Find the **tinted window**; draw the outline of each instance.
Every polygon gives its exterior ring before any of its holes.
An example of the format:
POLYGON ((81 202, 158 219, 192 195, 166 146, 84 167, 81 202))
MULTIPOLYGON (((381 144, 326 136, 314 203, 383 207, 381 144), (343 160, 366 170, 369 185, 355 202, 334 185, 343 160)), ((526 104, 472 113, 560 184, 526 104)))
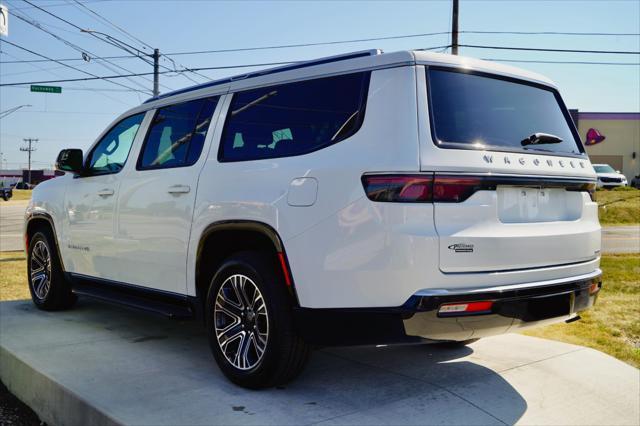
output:
POLYGON ((219 157, 220 161, 237 161, 290 156, 307 153, 338 142, 354 134, 358 129, 363 119, 370 72, 352 74, 269 87, 237 93, 233 96, 223 134, 219 157))
POLYGON ((87 160, 88 168, 91 174, 117 173, 123 168, 129 154, 131 147, 141 123, 146 113, 141 113, 124 119, 115 125, 96 145, 87 160))
POLYGON ((182 103, 162 108, 157 111, 146 138, 139 160, 138 169, 148 169, 187 166, 194 164, 198 159, 202 150, 207 132, 218 98, 207 98, 182 103))
POLYGON ((536 150, 578 154, 582 152, 569 125, 567 112, 562 105, 558 94, 553 90, 514 81, 468 73, 430 69, 428 75, 431 115, 435 139, 444 146, 448 144, 474 148, 497 147, 512 150, 536 150), (555 135, 562 139, 561 143, 522 146, 522 141, 535 133, 545 133, 555 135))
POLYGON ((594 165, 593 167, 597 173, 616 173, 616 171, 609 165, 594 165))

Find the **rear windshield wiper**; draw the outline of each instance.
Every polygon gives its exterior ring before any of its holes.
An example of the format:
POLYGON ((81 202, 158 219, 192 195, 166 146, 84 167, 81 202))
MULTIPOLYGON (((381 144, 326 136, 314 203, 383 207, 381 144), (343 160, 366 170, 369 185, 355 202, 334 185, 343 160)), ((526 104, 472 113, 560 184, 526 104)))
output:
POLYGON ((562 143, 563 139, 557 136, 551 134, 543 133, 534 133, 527 138, 521 141, 522 146, 530 145, 549 144, 562 143))

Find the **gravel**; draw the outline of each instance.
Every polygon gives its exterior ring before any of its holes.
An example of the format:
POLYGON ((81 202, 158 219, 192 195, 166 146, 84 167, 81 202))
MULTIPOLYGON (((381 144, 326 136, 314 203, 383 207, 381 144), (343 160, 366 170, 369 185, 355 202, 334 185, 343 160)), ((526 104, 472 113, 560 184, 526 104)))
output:
POLYGON ((1 381, 0 384, 0 426, 41 426, 46 424, 40 421, 36 414, 31 409, 12 394, 9 391, 1 381))

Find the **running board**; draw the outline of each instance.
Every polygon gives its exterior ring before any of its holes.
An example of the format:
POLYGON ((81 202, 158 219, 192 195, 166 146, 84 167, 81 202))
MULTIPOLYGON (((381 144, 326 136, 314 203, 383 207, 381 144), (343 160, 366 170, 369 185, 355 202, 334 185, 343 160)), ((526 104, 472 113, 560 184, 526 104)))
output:
POLYGON ((198 315, 197 303, 192 303, 196 300, 185 295, 175 294, 116 282, 73 274, 69 274, 73 292, 78 295, 84 296, 127 307, 149 312, 173 319, 192 319, 198 315))

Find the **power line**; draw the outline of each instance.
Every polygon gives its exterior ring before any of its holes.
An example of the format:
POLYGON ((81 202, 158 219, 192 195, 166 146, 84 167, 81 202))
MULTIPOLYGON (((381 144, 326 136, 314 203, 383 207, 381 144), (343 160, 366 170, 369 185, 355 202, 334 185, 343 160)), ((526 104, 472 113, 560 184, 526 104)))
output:
MULTIPOLYGON (((130 39, 143 45, 143 48, 147 47, 150 49, 155 50, 151 45, 145 42, 124 29, 117 25, 112 21, 88 7, 79 1, 77 0, 72 0, 75 2, 75 6, 86 14, 89 14, 81 9, 86 9, 89 13, 95 16, 100 21, 104 23, 105 22, 110 26, 118 31, 123 34, 130 39)), ((198 75, 208 81, 209 79, 208 77, 198 73, 194 72, 194 74, 198 75)), ((177 62, 170 58, 166 58, 173 63, 174 69, 177 62)), ((188 70, 188 68, 183 65, 179 63, 177 64, 184 69, 188 70)), ((192 82, 197 83, 196 81, 191 79, 185 75, 185 77, 189 78, 192 82)))
MULTIPOLYGON (((32 63, 36 63, 49 62, 53 60, 37 59, 35 60, 24 60, 4 61, 0 61, 0 64, 9 64, 32 63)), ((130 55, 119 55, 117 56, 103 56, 99 58, 90 58, 93 60, 104 60, 125 59, 129 59, 138 58, 138 56, 130 55)), ((61 58, 52 61, 66 62, 79 61, 87 62, 82 58, 61 58)))
MULTIPOLYGON (((58 61, 36 52, 18 45, 5 39, 3 42, 13 46, 17 48, 32 54, 43 58, 51 60, 65 66, 66 67, 90 76, 92 77, 91 80, 98 80, 96 79, 104 80, 108 82, 128 89, 137 91, 138 92, 143 92, 139 90, 117 82, 111 81, 111 79, 106 79, 97 75, 58 61)), ((12 84, 1 84, 4 85, 14 85, 12 84)), ((125 77, 126 76, 118 75, 121 77, 125 77)), ((27 83, 21 83, 24 84, 29 84, 27 83)))
MULTIPOLYGON (((31 63, 27 65, 46 72, 55 76, 63 78, 57 73, 49 69, 46 69, 37 64, 31 64, 31 63)), ((125 105, 130 106, 130 104, 118 98, 109 95, 105 93, 97 93, 100 95, 111 100, 121 103, 125 105)), ((102 89, 99 91, 117 91, 136 92, 136 90, 128 89, 102 89)), ((5 52, 8 56, 17 59, 19 59, 13 55, 9 54, 5 52)), ((67 87, 65 87, 65 90, 74 90, 67 87)), ((15 86, 18 87, 30 87, 28 86, 15 86)), ((12 85, 7 87, 13 87, 12 85)))
POLYGON ((77 8, 82 11, 81 8, 85 9, 90 13, 84 12, 86 14, 91 14, 97 17, 100 21, 105 22, 110 26, 120 32, 126 36, 131 40, 139 43, 147 47, 152 50, 154 49, 152 46, 138 38, 129 32, 117 25, 115 23, 88 7, 83 3, 78 0, 72 0, 76 3, 72 4, 77 8))
MULTIPOLYGON (((65 6, 69 6, 69 3, 57 3, 53 4, 47 4, 46 6, 42 6, 49 8, 65 6)), ((12 11, 16 11, 33 9, 33 7, 31 6, 25 6, 27 7, 13 8, 12 7, 12 11)), ((111 1, 109 0, 85 0, 84 3, 88 3, 87 4, 100 2, 111 1)))
POLYGON ((484 49, 509 50, 522 51, 556 52, 571 53, 579 53, 602 54, 625 54, 640 55, 640 51, 618 51, 596 50, 588 50, 566 49, 539 48, 521 47, 497 46, 475 45, 463 44, 458 45, 462 47, 484 49))
POLYGON ((175 56, 182 55, 210 54, 215 53, 223 53, 262 50, 267 50, 291 48, 341 44, 374 41, 422 37, 441 35, 446 35, 450 33, 447 31, 443 32, 437 32, 417 34, 403 35, 369 38, 321 42, 293 44, 277 45, 254 47, 224 49, 178 52, 167 53, 167 55, 175 56))
POLYGON ((594 32, 571 32, 549 31, 491 31, 469 30, 461 31, 459 33, 472 34, 491 34, 514 35, 556 35, 579 36, 640 36, 640 33, 616 33, 594 32))
POLYGON ((609 62, 587 61, 556 61, 534 60, 522 60, 503 58, 480 58, 488 61, 522 63, 554 64, 561 64, 574 65, 578 64, 583 65, 595 65, 630 66, 640 66, 640 62, 609 62))
MULTIPOLYGON (((5 83, 0 83, 0 87, 9 86, 14 86, 35 84, 56 83, 96 80, 100 79, 105 80, 144 75, 152 75, 151 71, 146 73, 140 73, 128 75, 99 76, 79 78, 55 80, 50 80, 27 82, 5 83)), ((291 61, 287 62, 274 62, 270 63, 248 64, 223 66, 205 67, 195 68, 196 71, 216 70, 225 69, 243 68, 278 65, 287 65, 297 62, 291 61)), ((178 72, 178 73, 186 71, 164 71, 158 72, 161 74, 178 72)))
MULTIPOLYGON (((104 38, 99 37, 92 32, 85 31, 84 29, 66 19, 63 18, 51 12, 46 10, 39 6, 34 4, 28 0, 22 0, 31 5, 41 11, 83 32, 87 32, 89 34, 93 37, 99 40, 123 50, 127 51, 127 53, 133 53, 128 50, 119 44, 112 41, 103 39, 104 38)), ((132 71, 125 68, 116 64, 106 61, 108 63, 124 71, 129 73, 133 73, 132 71)), ((144 58, 137 55, 144 61, 148 64, 150 64, 150 62, 144 58)), ((167 90, 172 90, 170 87, 164 86, 167 90)), ((97 56, 88 51, 85 51, 93 56, 97 56)), ((109 67, 102 63, 100 64, 108 68, 109 67)), ((112 69, 110 70, 114 72, 118 72, 112 69)), ((143 87, 142 84, 135 82, 143 87)))
MULTIPOLYGON (((43 28, 37 21, 29 19, 18 14, 14 13, 14 16, 23 21, 46 33, 82 54, 83 55, 88 54, 92 56, 96 57, 98 56, 89 51, 80 47, 47 29, 43 28)), ((98 63, 112 72, 118 72, 112 67, 115 67, 131 74, 133 71, 108 61, 98 63), (106 65, 111 64, 112 66, 106 65)), ((134 80, 128 79, 133 83, 138 85, 146 90, 145 86, 134 80)))
MULTIPOLYGON (((450 30, 441 32, 423 33, 377 37, 321 42, 265 46, 238 48, 177 52, 166 53, 165 56, 191 55, 236 52, 256 50, 262 50, 317 46, 321 45, 342 44, 409 38, 415 38, 442 35, 450 35, 450 30)), ((556 35, 579 36, 640 36, 640 33, 615 33, 593 32, 569 32, 547 31, 484 31, 467 30, 458 32, 461 34, 493 34, 516 35, 556 35)), ((139 55, 119 55, 115 56, 105 56, 101 58, 105 60, 139 58, 139 55)), ((32 60, 30 61, 6 61, 0 62, 2 64, 29 62, 46 62, 43 60, 32 60)), ((62 62, 69 61, 81 61, 84 59, 76 58, 63 58, 58 60, 62 62)))
MULTIPOLYGON (((35 7, 45 13, 81 31, 89 34, 95 38, 125 51, 128 53, 133 53, 126 48, 122 44, 126 44, 121 41, 114 38, 106 34, 105 33, 106 39, 101 37, 97 36, 95 31, 88 31, 82 28, 66 19, 59 16, 36 5, 28 0, 22 0, 25 2, 35 7), (118 42, 114 42, 115 39, 118 42)), ((138 54, 137 56, 142 60, 151 66, 151 63, 146 59, 138 54)), ((199 83, 198 82, 188 77, 186 77, 190 80, 195 83, 199 83)), ((143 53, 139 50, 135 48, 133 49, 138 51, 138 53, 143 53)), ((173 89, 163 86, 171 91, 173 89)), ((157 58, 154 58, 154 62, 158 60, 157 58)), ((150 55, 145 53, 146 56, 152 56, 150 55)), ((163 66, 163 68, 170 69, 168 68, 163 66)))

